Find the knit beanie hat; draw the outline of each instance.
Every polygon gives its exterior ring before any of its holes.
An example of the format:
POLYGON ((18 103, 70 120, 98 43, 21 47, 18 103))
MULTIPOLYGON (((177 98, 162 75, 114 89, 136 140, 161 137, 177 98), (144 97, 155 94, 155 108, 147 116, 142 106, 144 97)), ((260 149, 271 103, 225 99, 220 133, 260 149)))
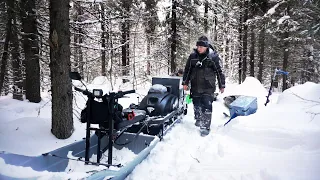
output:
POLYGON ((197 42, 196 45, 197 46, 209 47, 209 42, 207 37, 205 36, 201 36, 201 38, 200 36, 197 42))

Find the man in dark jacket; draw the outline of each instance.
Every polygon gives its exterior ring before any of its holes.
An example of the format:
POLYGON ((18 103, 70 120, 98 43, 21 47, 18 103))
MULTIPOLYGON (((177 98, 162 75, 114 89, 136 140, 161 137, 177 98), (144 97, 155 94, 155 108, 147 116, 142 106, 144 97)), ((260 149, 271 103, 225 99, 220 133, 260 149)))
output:
POLYGON ((190 82, 191 86, 190 92, 193 100, 195 118, 196 122, 195 125, 200 127, 200 131, 202 135, 207 135, 210 131, 211 120, 212 114, 212 103, 214 99, 214 93, 216 89, 215 83, 217 78, 220 91, 222 93, 224 92, 225 84, 225 77, 221 69, 220 62, 219 64, 220 59, 218 55, 211 47, 206 36, 201 36, 196 43, 197 47, 190 55, 187 61, 184 72, 183 79, 183 86, 186 91, 190 82))

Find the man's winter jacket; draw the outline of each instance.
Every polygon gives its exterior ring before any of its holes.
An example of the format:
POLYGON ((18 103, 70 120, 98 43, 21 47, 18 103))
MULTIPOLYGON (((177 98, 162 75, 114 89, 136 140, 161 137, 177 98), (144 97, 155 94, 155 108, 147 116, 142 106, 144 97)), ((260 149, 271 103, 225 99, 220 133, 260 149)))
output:
POLYGON ((193 53, 191 53, 187 61, 184 72, 183 79, 183 85, 188 85, 191 81, 191 92, 193 96, 204 94, 208 94, 212 95, 216 89, 216 78, 218 82, 219 89, 225 88, 225 77, 221 69, 220 62, 219 64, 220 59, 217 53, 210 48, 208 48, 207 52, 203 54, 199 54, 196 48, 193 53))

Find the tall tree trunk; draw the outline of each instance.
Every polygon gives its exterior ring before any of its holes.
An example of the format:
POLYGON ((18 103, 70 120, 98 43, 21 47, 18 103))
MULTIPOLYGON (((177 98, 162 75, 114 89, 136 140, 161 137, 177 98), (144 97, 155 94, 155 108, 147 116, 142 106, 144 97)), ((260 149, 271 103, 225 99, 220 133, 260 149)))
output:
POLYGON ((146 74, 149 75, 151 74, 151 65, 149 59, 151 54, 150 50, 151 52, 151 43, 149 38, 147 38, 147 59, 148 57, 147 64, 147 69, 146 74))
POLYGON ((147 37, 147 59, 148 57, 147 63, 147 67, 146 74, 149 75, 151 74, 151 64, 149 60, 149 59, 151 55, 151 46, 152 46, 154 42, 154 38, 156 27, 158 23, 157 12, 157 6, 158 0, 144 0, 142 1, 146 4, 145 11, 146 15, 144 19, 144 23, 146 24, 144 29, 147 37))
POLYGON ((8 0, 7 2, 10 13, 11 19, 11 28, 12 26, 11 34, 10 36, 12 41, 11 42, 12 48, 11 55, 12 53, 12 58, 13 78, 14 83, 13 92, 13 99, 22 100, 23 100, 23 92, 22 94, 23 88, 22 68, 22 62, 20 58, 19 47, 18 31, 17 24, 17 14, 16 16, 17 9, 15 6, 15 1, 13 0, 8 0))
MULTIPOLYGON (((250 76, 255 77, 254 75, 255 65, 255 59, 254 61, 255 53, 255 31, 254 33, 255 27, 253 23, 252 23, 250 27, 250 76)), ((255 2, 254 2, 251 0, 250 7, 250 18, 253 19, 255 15, 254 13, 255 9, 255 2)))
MULTIPOLYGON (((284 41, 283 54, 284 54, 283 63, 283 67, 282 67, 284 71, 286 71, 288 67, 288 63, 289 51, 289 41, 288 39, 284 41)), ((283 75, 283 82, 282 91, 286 90, 288 87, 287 80, 287 76, 285 75, 283 75)), ((284 38, 288 38, 289 36, 289 31, 286 31, 284 34, 284 38)))
POLYGON ((108 25, 107 28, 108 34, 107 32, 108 36, 107 37, 109 46, 107 46, 111 48, 109 49, 111 49, 109 55, 108 53, 109 57, 109 61, 108 63, 110 67, 110 69, 108 71, 110 77, 109 77, 111 84, 112 87, 111 88, 113 89, 112 77, 113 71, 113 62, 114 58, 112 57, 114 57, 113 42, 111 34, 112 30, 112 26, 111 17, 108 21, 108 25))
POLYGON ((40 76, 39 53, 39 46, 37 28, 36 14, 35 10, 36 6, 35 0, 21 0, 21 4, 22 32, 24 33, 23 38, 23 46, 25 55, 26 75, 26 98, 31 102, 37 103, 41 101, 40 90, 40 76))
POLYGON ((172 3, 172 12, 171 29, 171 62, 170 60, 171 73, 175 72, 176 70, 176 63, 177 45, 177 19, 176 15, 177 5, 177 0, 173 0, 172 3))
POLYGON ((209 4, 208 0, 205 0, 205 5, 204 20, 204 30, 205 34, 208 34, 208 30, 209 28, 208 25, 209 27, 208 22, 208 14, 209 4))
POLYGON ((243 56, 243 50, 242 46, 243 36, 242 32, 243 28, 243 14, 242 16, 243 12, 243 5, 241 1, 238 3, 240 3, 239 14, 239 23, 238 27, 239 37, 239 50, 238 48, 239 53, 238 70, 238 75, 239 79, 238 83, 241 84, 243 80, 242 79, 242 72, 243 64, 242 66, 243 56))
POLYGON ((257 77, 260 82, 263 83, 263 77, 264 63, 264 59, 265 43, 265 26, 263 22, 262 28, 259 35, 259 60, 258 69, 259 67, 258 73, 258 77, 257 77))
POLYGON ((218 3, 217 0, 215 0, 214 11, 214 42, 217 42, 218 35, 217 28, 218 24, 217 9, 218 9, 217 4, 218 3))
MULTIPOLYGON (((284 43, 283 52, 284 56, 283 61, 283 65, 282 67, 284 71, 286 71, 288 67, 289 48, 289 26, 288 22, 285 22, 286 24, 284 35, 284 43)), ((283 75, 283 78, 282 91, 286 90, 288 88, 287 77, 286 75, 283 75)), ((288 3, 290 2, 287 2, 286 13, 286 15, 288 15, 290 14, 289 9, 290 8, 288 3)))
POLYGON ((81 27, 79 30, 79 44, 80 44, 78 48, 79 48, 79 57, 78 62, 79 66, 78 68, 80 73, 83 78, 84 76, 84 64, 83 53, 81 45, 83 44, 83 40, 84 38, 82 34, 83 34, 83 30, 81 27))
POLYGON ((254 28, 256 28, 252 25, 250 29, 250 43, 251 41, 250 50, 250 76, 254 77, 255 62, 254 58, 255 54, 255 37, 254 28))
POLYGON ((105 17, 105 10, 103 2, 100 3, 101 11, 101 28, 102 32, 101 37, 101 44, 102 48, 101 55, 101 74, 102 76, 106 76, 106 35, 105 20, 106 22, 105 17))
MULTIPOLYGON (((122 0, 122 6, 125 11, 124 10, 122 25, 121 24, 122 37, 122 41, 121 39, 122 45, 122 67, 122 75, 124 76, 128 76, 129 74, 129 42, 130 38, 129 35, 130 31, 129 16, 131 2, 127 2, 126 0, 122 0)), ((128 82, 128 77, 122 79, 123 83, 128 82)))
POLYGON ((71 80, 69 76, 70 68, 70 42, 69 19, 69 0, 50 0, 49 8, 50 14, 50 33, 49 37, 50 49, 50 60, 51 80, 52 102, 52 127, 51 132, 59 139, 64 139, 69 138, 72 134, 74 130, 73 123, 73 115, 72 104, 73 96, 72 91, 71 80))
MULTIPOLYGON (((83 42, 83 33, 84 35, 83 29, 81 24, 77 25, 76 24, 75 34, 74 36, 76 45, 75 47, 75 51, 76 53, 74 54, 76 67, 76 71, 77 71, 82 75, 80 76, 84 77, 84 67, 83 55, 81 46, 83 42)), ((81 2, 77 2, 75 3, 76 15, 76 21, 78 22, 82 22, 85 20, 83 14, 84 14, 83 9, 83 8, 80 3, 81 2)))
POLYGON ((247 70, 247 49, 248 33, 248 26, 246 22, 247 22, 248 18, 248 0, 244 0, 244 9, 243 26, 243 30, 244 34, 243 39, 243 56, 242 67, 243 65, 242 72, 242 80, 243 82, 246 78, 247 70))
MULTIPOLYGON (((74 55, 73 53, 74 60, 73 67, 74 65, 73 70, 74 71, 79 71, 78 66, 79 68, 79 40, 78 27, 76 27, 75 30, 74 37, 73 37, 75 45, 74 50, 74 55)), ((75 20, 77 20, 76 18, 75 20)))
MULTIPOLYGON (((11 8, 7 8, 7 12, 8 18, 7 16, 6 33, 4 45, 4 50, 2 54, 1 64, 0 73, 0 96, 2 91, 3 90, 5 77, 7 70, 8 59, 9 53, 9 47, 10 37, 12 29, 11 26, 12 10, 9 9, 11 8)), ((11 0, 7 0, 9 1, 11 0)))
MULTIPOLYGON (((128 75, 127 70, 126 63, 127 65, 127 54, 126 49, 127 51, 125 43, 128 43, 127 40, 126 34, 127 35, 125 31, 126 31, 126 25, 123 21, 122 25, 122 34, 121 38, 122 37, 121 41, 122 47, 121 46, 122 54, 122 58, 121 62, 122 66, 122 74, 123 76, 127 76, 128 75)), ((123 83, 127 82, 127 79, 123 79, 123 83)), ((124 21, 126 20, 122 20, 124 21)))

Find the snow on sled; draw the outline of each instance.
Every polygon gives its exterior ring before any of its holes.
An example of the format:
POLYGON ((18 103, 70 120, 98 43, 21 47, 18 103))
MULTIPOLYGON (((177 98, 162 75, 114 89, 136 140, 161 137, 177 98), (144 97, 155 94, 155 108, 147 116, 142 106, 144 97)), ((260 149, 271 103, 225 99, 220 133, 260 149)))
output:
MULTIPOLYGON (((41 155, 32 157, 4 152, 0 152, 0 158, 4 159, 6 164, 23 167, 30 167, 37 172, 64 172, 66 173, 76 171, 69 164, 73 162, 81 162, 82 168, 87 170, 86 179, 125 179, 132 172, 134 168, 146 158, 150 152, 163 137, 173 126, 173 125, 181 120, 182 116, 186 114, 186 105, 184 99, 185 95, 181 85, 182 77, 176 77, 160 78, 154 77, 152 81, 153 86, 140 103, 131 105, 125 109, 118 103, 118 99, 130 93, 134 93, 135 90, 114 92, 110 92, 103 95, 102 89, 95 89, 91 92, 87 89, 81 89, 75 86, 75 90, 81 92, 87 96, 86 106, 81 113, 81 122, 87 124, 85 140, 83 140, 41 155), (131 158, 122 159, 118 157, 118 153, 126 156, 130 156, 131 158)), ((31 177, 21 178, 12 177, 0 173, 0 179, 38 179, 41 175, 36 175, 31 177)), ((71 72, 70 77, 74 80, 81 80, 80 74, 76 72, 71 72)))

